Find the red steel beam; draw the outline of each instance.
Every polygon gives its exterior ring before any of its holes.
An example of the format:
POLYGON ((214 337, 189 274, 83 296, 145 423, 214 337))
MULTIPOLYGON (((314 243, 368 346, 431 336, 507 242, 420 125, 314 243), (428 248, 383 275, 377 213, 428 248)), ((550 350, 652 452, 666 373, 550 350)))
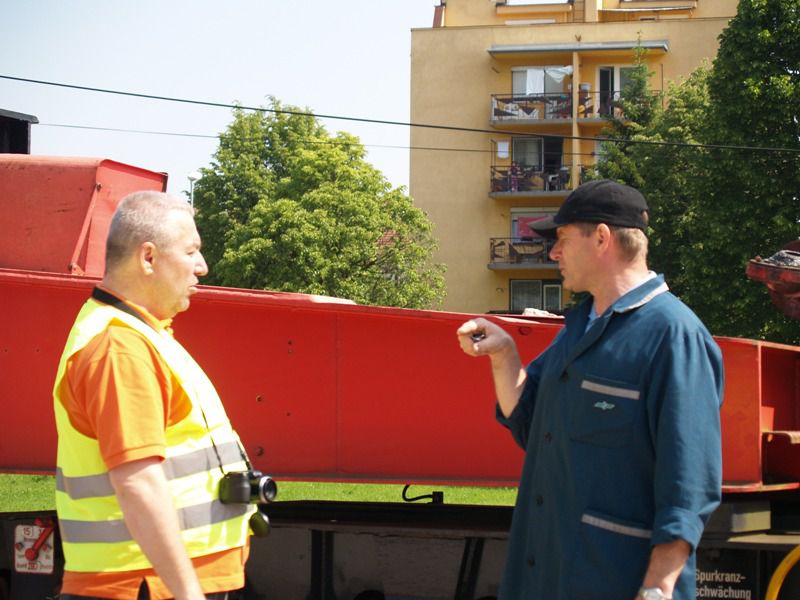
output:
MULTIPOLYGON (((458 347, 454 331, 469 315, 454 313, 361 306, 332 299, 302 295, 205 287, 193 297, 191 310, 176 317, 175 332, 214 381, 256 467, 277 477, 339 481, 426 481, 507 485, 517 482, 523 456, 504 429, 494 424, 493 391, 488 363, 465 356, 458 347)), ((97 280, 73 276, 0 269, 0 393, 3 409, 3 431, 0 435, 0 470, 51 472, 54 467, 56 439, 51 408, 51 387, 57 363, 70 323, 97 280)), ((740 339, 718 338, 725 359, 726 391, 722 413, 724 474, 727 491, 752 491, 797 487, 800 480, 798 447, 785 432, 800 430, 800 348, 740 339)), ((524 361, 530 360, 552 340, 560 324, 494 316, 515 338, 524 361)))

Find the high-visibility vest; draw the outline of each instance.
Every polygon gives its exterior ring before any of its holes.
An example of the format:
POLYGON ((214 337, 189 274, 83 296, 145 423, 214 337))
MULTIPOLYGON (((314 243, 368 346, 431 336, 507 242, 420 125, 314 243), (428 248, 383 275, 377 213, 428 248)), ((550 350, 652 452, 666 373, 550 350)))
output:
POLYGON ((65 558, 65 569, 78 572, 131 571, 152 566, 127 529, 96 439, 86 436, 74 428, 59 397, 60 386, 68 359, 109 326, 112 320, 142 334, 162 357, 191 400, 191 413, 179 422, 166 428, 166 457, 162 464, 177 512, 184 544, 191 558, 243 546, 249 534, 248 520, 256 507, 244 504, 221 504, 218 491, 223 472, 247 470, 239 439, 230 424, 218 395, 208 377, 180 344, 166 331, 157 331, 139 319, 109 305, 90 299, 83 306, 69 335, 58 369, 54 390, 54 406, 58 436, 56 504, 65 558))

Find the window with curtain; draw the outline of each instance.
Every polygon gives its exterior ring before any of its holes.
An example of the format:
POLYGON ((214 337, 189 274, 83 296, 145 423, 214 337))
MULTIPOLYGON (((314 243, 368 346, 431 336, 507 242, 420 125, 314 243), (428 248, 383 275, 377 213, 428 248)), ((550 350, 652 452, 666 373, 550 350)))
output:
POLYGON ((528 167, 533 167, 540 170, 542 167, 542 146, 543 142, 542 138, 514 138, 512 149, 512 160, 521 166, 528 167))
POLYGON ((527 308, 542 308, 542 290, 543 284, 541 280, 510 280, 510 310, 514 312, 520 312, 527 308))
POLYGON ((561 312, 562 285, 555 280, 513 280, 509 280, 510 297, 509 312, 521 312, 526 308, 532 308, 557 313, 561 312))
POLYGON ((530 237, 539 237, 529 226, 530 223, 556 213, 556 209, 544 210, 531 210, 517 209, 512 211, 511 226, 511 235, 513 238, 530 237))
POLYGON ((525 96, 547 94, 555 94, 563 92, 567 89, 568 78, 572 76, 572 66, 543 66, 541 67, 516 67, 512 69, 512 95, 517 96, 525 96))
POLYGON ((550 312, 559 313, 562 307, 562 292, 560 284, 547 284, 543 286, 544 292, 544 296, 543 309, 550 312))

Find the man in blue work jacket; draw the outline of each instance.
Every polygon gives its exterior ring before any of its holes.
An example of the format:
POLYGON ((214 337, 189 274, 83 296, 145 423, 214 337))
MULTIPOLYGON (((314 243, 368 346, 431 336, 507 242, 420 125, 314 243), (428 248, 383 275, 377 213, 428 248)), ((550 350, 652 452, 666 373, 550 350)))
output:
POLYGON ((459 343, 468 355, 490 357, 498 403, 498 418, 526 453, 511 530, 500 599, 581 600, 687 600, 695 597, 695 551, 710 513, 719 505, 721 490, 721 446, 719 412, 722 396, 723 369, 720 350, 697 316, 669 292, 663 278, 649 271, 646 263, 648 206, 638 190, 607 180, 584 183, 570 194, 555 216, 531 224, 540 235, 556 239, 550 255, 561 271, 564 287, 574 292, 588 292, 589 296, 566 315, 565 325, 551 345, 524 369, 512 338, 499 326, 481 317, 468 321, 458 329, 459 343))

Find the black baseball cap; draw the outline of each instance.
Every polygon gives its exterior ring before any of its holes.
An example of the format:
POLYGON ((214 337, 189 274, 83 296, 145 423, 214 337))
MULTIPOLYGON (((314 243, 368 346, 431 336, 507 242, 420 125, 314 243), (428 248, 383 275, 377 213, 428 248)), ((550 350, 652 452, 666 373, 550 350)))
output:
POLYGON ((636 228, 645 231, 647 224, 645 213, 649 208, 644 197, 637 189, 609 180, 593 180, 581 185, 570 193, 556 214, 530 223, 530 227, 543 237, 555 239, 557 227, 577 222, 602 223, 613 226, 636 228))

